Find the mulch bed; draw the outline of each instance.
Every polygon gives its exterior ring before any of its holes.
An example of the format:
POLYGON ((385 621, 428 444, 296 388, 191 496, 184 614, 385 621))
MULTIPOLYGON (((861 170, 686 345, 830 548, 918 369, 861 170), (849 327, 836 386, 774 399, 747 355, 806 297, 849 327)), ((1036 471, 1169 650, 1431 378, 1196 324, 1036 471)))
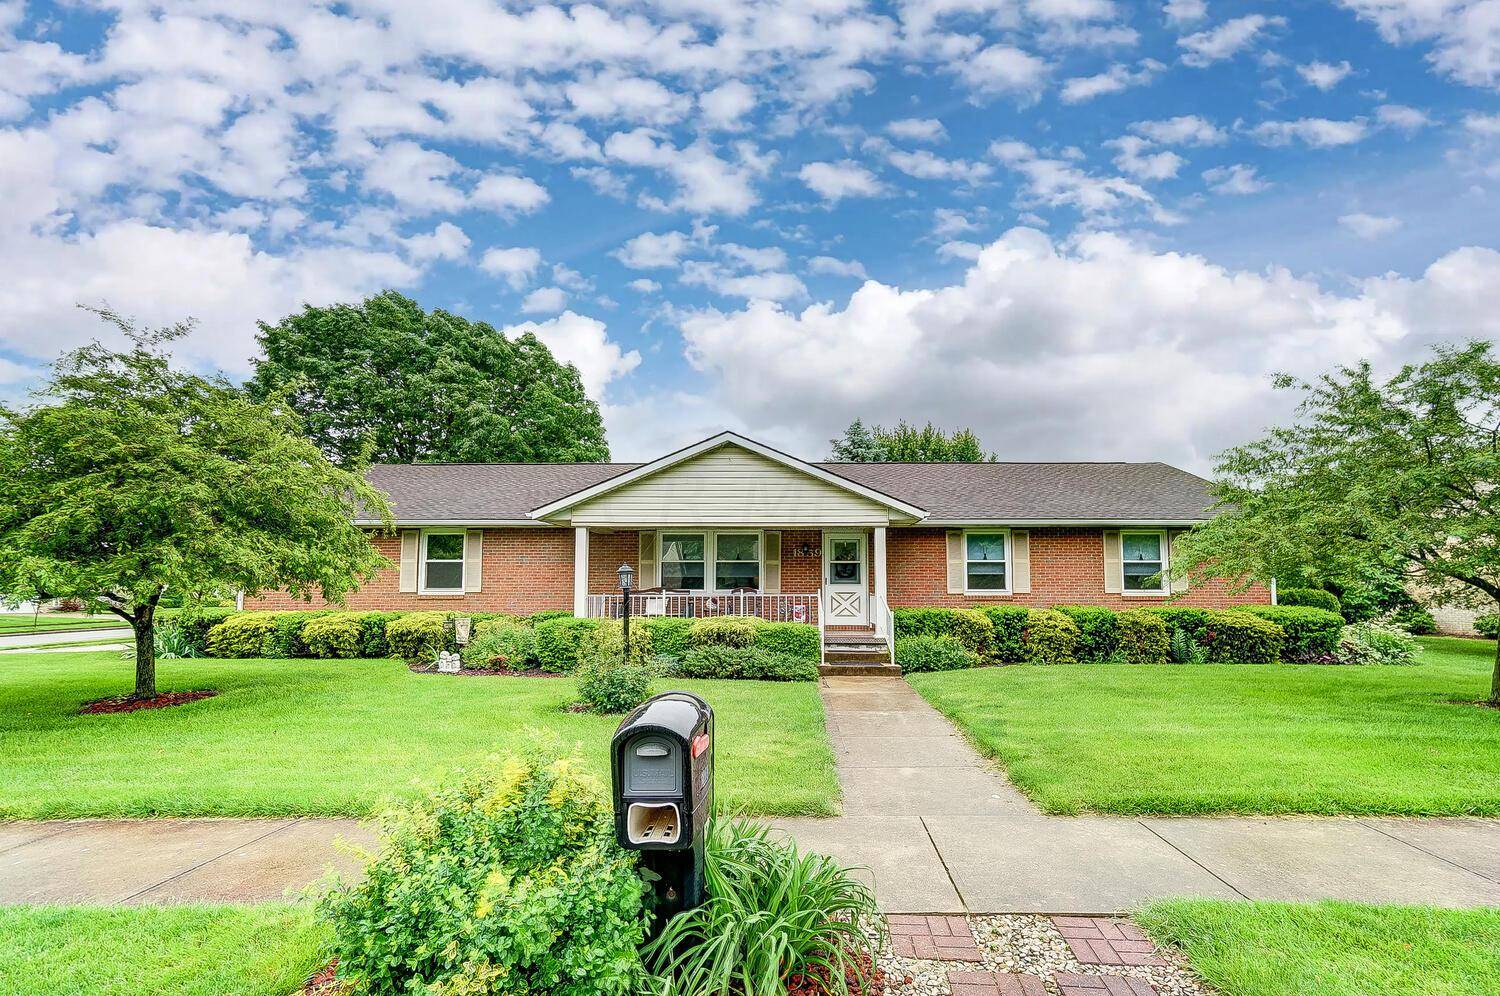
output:
POLYGON ((302 996, 342 996, 352 990, 347 980, 339 980, 336 975, 338 961, 336 957, 326 966, 317 972, 307 980, 302 991, 302 996))
MULTIPOLYGON (((448 676, 505 677, 524 677, 563 678, 567 675, 535 669, 518 670, 499 668, 463 668, 455 673, 449 673, 448 676)), ((409 671, 420 674, 440 674, 436 667, 431 665, 409 665, 409 671)))
POLYGON ((201 690, 197 691, 161 693, 151 699, 140 699, 129 695, 106 698, 84 703, 77 712, 81 715, 124 713, 150 709, 157 709, 173 707, 213 697, 220 693, 215 690, 201 690))
MULTIPOLYGON (((884 996, 886 989, 886 979, 884 971, 875 967, 868 955, 860 955, 857 964, 846 970, 846 980, 850 996, 884 996)), ((818 968, 806 974, 792 974, 787 981, 787 996, 825 996, 834 989, 828 984, 829 969, 818 968)))

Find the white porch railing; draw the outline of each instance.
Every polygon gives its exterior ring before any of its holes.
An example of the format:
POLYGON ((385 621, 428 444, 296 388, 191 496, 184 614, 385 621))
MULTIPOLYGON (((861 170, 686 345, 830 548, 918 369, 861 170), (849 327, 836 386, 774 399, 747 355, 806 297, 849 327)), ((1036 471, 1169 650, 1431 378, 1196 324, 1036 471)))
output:
MULTIPOLYGON (((652 617, 705 618, 721 616, 749 616, 776 622, 816 623, 822 631, 822 618, 820 594, 706 593, 660 593, 632 593, 630 607, 632 617, 652 617)), ((587 615, 591 618, 617 619, 622 616, 624 595, 616 594, 592 594, 587 596, 587 615)))
POLYGON ((888 649, 892 662, 895 658, 894 646, 895 632, 894 613, 885 597, 877 593, 872 596, 872 618, 876 631, 876 635, 883 637, 888 649))
POLYGON ((820 666, 826 659, 826 631, 824 607, 825 603, 824 590, 820 587, 816 595, 817 614, 817 621, 820 645, 819 656, 820 666))

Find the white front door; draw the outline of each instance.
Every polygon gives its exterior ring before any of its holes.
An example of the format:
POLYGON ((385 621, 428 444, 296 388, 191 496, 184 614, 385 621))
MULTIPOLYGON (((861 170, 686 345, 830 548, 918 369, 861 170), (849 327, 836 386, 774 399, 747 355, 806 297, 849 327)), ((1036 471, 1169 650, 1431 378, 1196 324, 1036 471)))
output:
POLYGON ((825 533, 823 550, 826 617, 827 625, 865 625, 869 619, 868 606, 869 600, 867 571, 868 565, 866 536, 861 533, 825 533))

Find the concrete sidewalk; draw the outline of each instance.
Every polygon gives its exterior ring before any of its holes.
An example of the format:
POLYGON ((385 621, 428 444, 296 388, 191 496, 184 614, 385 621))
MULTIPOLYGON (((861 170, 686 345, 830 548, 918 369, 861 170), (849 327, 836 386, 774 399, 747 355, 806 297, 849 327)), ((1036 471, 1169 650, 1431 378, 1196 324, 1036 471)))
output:
POLYGON ((112 639, 133 641, 133 631, 127 627, 61 631, 47 631, 30 634, 14 634, 0 635, 0 649, 18 649, 62 645, 112 639))
MULTIPOLYGON (((1156 897, 1185 895, 1282 900, 1340 899, 1453 906, 1500 905, 1500 821, 1452 819, 1174 818, 1044 817, 901 679, 829 678, 821 688, 844 795, 844 815, 836 819, 775 821, 806 847, 870 869, 882 906, 893 912, 1117 913, 1156 897)), ((261 901, 285 898, 318 879, 330 863, 352 872, 357 864, 332 846, 336 836, 367 845, 374 835, 352 820, 168 820, 97 820, 0 824, 0 903, 261 901)))

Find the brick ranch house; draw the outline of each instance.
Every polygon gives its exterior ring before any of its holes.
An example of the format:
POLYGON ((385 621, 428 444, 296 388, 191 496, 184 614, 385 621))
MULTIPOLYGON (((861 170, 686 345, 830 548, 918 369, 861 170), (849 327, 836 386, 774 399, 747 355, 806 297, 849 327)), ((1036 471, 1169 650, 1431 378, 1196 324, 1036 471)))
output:
MULTIPOLYGON (((1211 607, 1271 602, 1273 593, 1261 584, 1235 593, 1226 582, 1170 586, 1164 580, 1175 535, 1208 518, 1211 501, 1205 480, 1162 463, 808 463, 728 431, 647 463, 375 465, 368 479, 390 497, 396 535, 371 534, 392 566, 346 599, 349 609, 491 611, 519 614, 568 609, 578 616, 616 617, 621 609, 617 570, 625 562, 637 570, 633 615, 748 614, 887 638, 892 607, 1089 604, 1122 609, 1175 597, 1178 604, 1211 607)), ((297 609, 308 603, 275 593, 244 600, 246 608, 297 609)))

